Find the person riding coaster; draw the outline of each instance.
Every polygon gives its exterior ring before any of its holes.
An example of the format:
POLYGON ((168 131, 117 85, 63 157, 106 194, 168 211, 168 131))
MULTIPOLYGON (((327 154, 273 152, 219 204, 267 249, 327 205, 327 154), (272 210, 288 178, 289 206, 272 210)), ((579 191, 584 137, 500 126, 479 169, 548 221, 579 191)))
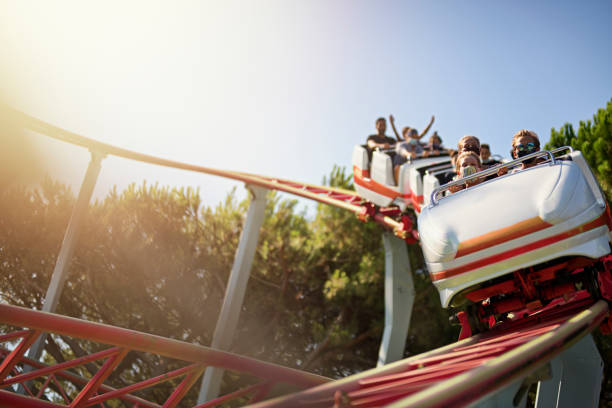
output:
MULTIPOLYGON (((592 173, 580 152, 562 148, 552 151, 537 151, 521 155, 511 162, 477 172, 439 187, 431 193, 430 204, 423 208, 418 218, 418 226, 422 249, 431 278, 439 293, 443 308, 465 308, 480 331, 493 322, 503 320, 518 310, 533 310, 557 299, 571 297, 586 288, 593 297, 603 296, 597 285, 597 279, 603 274, 612 281, 612 262, 605 261, 610 253, 612 223, 606 201, 592 173), (468 185, 503 169, 515 171, 461 190, 455 194, 444 196, 444 192, 455 186, 468 185), (570 153, 555 157, 568 150, 570 153)), ((513 150, 522 150, 517 144, 513 150)))
POLYGON ((419 212, 418 206, 423 203, 422 178, 427 167, 451 162, 448 153, 441 153, 437 156, 429 157, 418 155, 411 157, 398 167, 397 177, 394 173, 392 156, 395 152, 391 149, 379 149, 374 151, 370 160, 364 146, 359 145, 354 147, 353 156, 353 174, 356 190, 362 197, 380 207, 387 207, 391 205, 396 205, 403 211, 410 207, 419 212), (417 205, 414 205, 412 198, 414 195, 417 205))

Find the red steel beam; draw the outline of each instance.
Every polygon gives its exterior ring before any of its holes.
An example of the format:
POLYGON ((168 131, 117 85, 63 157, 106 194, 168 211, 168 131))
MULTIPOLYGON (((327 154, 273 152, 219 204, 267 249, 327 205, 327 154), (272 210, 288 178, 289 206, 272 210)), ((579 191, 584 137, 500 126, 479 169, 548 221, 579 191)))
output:
POLYGON ((205 366, 199 364, 198 368, 188 373, 184 379, 174 391, 168 399, 163 406, 163 408, 175 408, 182 399, 193 385, 205 369, 205 366))
POLYGON ((464 373, 450 381, 439 383, 423 391, 389 405, 389 408, 396 408, 409 406, 430 407, 436 407, 463 406, 482 398, 484 394, 492 393, 515 381, 545 362, 550 360, 575 343, 584 335, 595 329, 604 319, 608 313, 608 306, 605 301, 600 300, 590 308, 571 318, 557 329, 537 337, 533 340, 518 347, 498 358, 469 372, 464 373))
POLYGON ((200 364, 192 364, 190 365, 143 381, 115 390, 106 392, 90 399, 88 403, 93 404, 100 403, 110 399, 123 397, 130 393, 147 388, 193 372, 200 367, 200 364))
POLYGON ((17 326, 25 326, 41 331, 50 332, 77 338, 86 338, 92 341, 124 348, 148 352, 185 361, 203 363, 222 368, 255 375, 274 382, 291 384, 301 387, 309 387, 331 381, 329 378, 226 352, 216 350, 202 346, 126 329, 33 310, 4 304, 0 304, 0 321, 17 326))
POLYGON ((100 386, 128 353, 130 349, 122 348, 113 348, 113 355, 109 357, 103 365, 86 385, 72 402, 69 408, 82 408, 88 406, 87 402, 90 397, 96 393, 100 386))
MULTIPOLYGON (((75 384, 84 385, 90 380, 56 367, 60 364, 49 366, 34 360, 25 357, 21 359, 23 363, 36 368, 49 368, 54 371, 49 376, 59 389, 61 393, 64 393, 63 389, 55 377, 57 376, 74 383, 75 384)), ((150 408, 161 408, 161 406, 155 403, 148 401, 136 396, 127 394, 122 396, 118 396, 118 398, 131 403, 135 406, 150 408)), ((117 390, 104 384, 99 388, 106 394, 117 390)), ((5 356, 9 354, 9 351, 0 348, 0 356, 5 356)), ((25 384, 23 384, 27 391, 33 396, 25 384)), ((63 394, 64 400, 69 401, 67 396, 63 394)), ((39 390, 39 397, 44 390, 44 389, 39 390)))
POLYGON ((108 349, 89 355, 78 358, 51 366, 44 367, 44 368, 14 376, 10 378, 0 382, 0 386, 5 386, 26 381, 52 373, 84 364, 90 362, 107 358, 116 354, 116 349, 108 349))
MULTIPOLYGON (((175 161, 144 154, 97 141, 63 129, 8 107, 15 118, 26 128, 49 137, 102 153, 146 163, 179 169, 198 172, 236 180, 255 185, 292 194, 326 204, 342 208, 352 212, 357 215, 362 214, 362 208, 360 204, 363 200, 356 192, 339 188, 320 186, 242 172, 217 169, 175 161)), ((401 237, 406 238, 406 233, 403 229, 403 224, 377 211, 374 221, 398 233, 401 237)))
POLYGON ((360 374, 293 394, 251 405, 250 408, 299 407, 359 406, 364 407, 387 405, 393 407, 408 406, 431 407, 463 406, 483 396, 483 392, 491 392, 519 378, 556 355, 599 325, 608 312, 607 303, 602 300, 595 304, 579 301, 528 316, 522 323, 512 322, 507 325, 500 325, 489 332, 464 340, 441 349, 387 366, 370 370, 360 374))
POLYGON ((206 402, 193 408, 210 408, 218 406, 224 402, 229 401, 242 396, 247 395, 250 393, 256 392, 263 389, 268 387, 268 383, 264 382, 249 386, 244 388, 206 402))
POLYGON ((14 408, 18 407, 23 408, 66 408, 66 406, 57 404, 42 400, 29 397, 9 391, 4 390, 0 390, 0 408, 14 408))
POLYGON ((42 332, 39 330, 30 330, 23 336, 22 340, 8 356, 4 359, 0 365, 0 383, 4 380, 23 356, 29 347, 30 347, 42 332))

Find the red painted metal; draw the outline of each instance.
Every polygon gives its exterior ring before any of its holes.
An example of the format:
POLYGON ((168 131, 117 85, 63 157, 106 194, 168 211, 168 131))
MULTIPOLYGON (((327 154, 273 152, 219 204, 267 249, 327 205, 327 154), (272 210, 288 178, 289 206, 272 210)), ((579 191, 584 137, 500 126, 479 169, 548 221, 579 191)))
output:
POLYGON ((608 256, 603 259, 603 270, 598 271, 597 278, 599 285, 600 292, 603 298, 609 301, 612 301, 612 256, 608 256))
MULTIPOLYGON (((208 174, 232 179, 254 185, 285 192, 330 205, 346 209, 359 216, 362 211, 362 205, 367 203, 354 191, 324 186, 320 186, 277 178, 257 175, 244 172, 222 170, 174 161, 140 153, 96 141, 50 124, 16 110, 8 109, 19 123, 26 128, 52 138, 86 148, 107 155, 111 155, 151 164, 208 174)), ((376 216, 370 219, 395 232, 403 224, 377 211, 376 216)), ((354 176, 354 183, 361 183, 368 179, 359 179, 359 173, 354 176)), ((400 194, 389 189, 386 193, 400 194)))
MULTIPOLYGON (((202 372, 205 364, 220 357, 213 351, 202 347, 117 328, 0 304, 0 321, 15 325, 17 320, 26 318, 28 324, 22 322, 21 326, 30 326, 39 332, 44 331, 47 324, 57 325, 59 334, 71 336, 78 330, 91 340, 115 346, 83 358, 49 367, 39 364, 34 372, 14 375, 0 384, 0 388, 49 375, 44 384, 55 381, 55 376, 64 376, 68 368, 98 360, 107 360, 102 368, 90 380, 82 379, 85 385, 70 406, 75 407, 98 405, 111 399, 131 397, 133 406, 160 407, 147 401, 142 402, 128 393, 146 388, 177 377, 185 377, 165 403, 164 407, 175 407, 202 372), (117 390, 100 384, 134 344, 141 345, 139 349, 189 361, 185 356, 197 356, 194 350, 205 349, 206 353, 192 359, 193 363, 163 375, 117 390)), ((499 324, 489 332, 475 336, 438 350, 338 381, 320 385, 307 391, 272 400, 255 403, 254 407, 291 406, 332 406, 336 400, 348 406, 370 407, 389 404, 412 395, 418 395, 433 386, 455 376, 479 371, 485 362, 491 362, 510 351, 527 344, 533 339, 551 335, 565 327, 569 318, 594 302, 585 294, 569 303, 556 302, 556 307, 531 313, 525 318, 499 324)), ((237 391, 196 407, 206 408, 252 394, 254 402, 268 394, 269 387, 279 380, 273 375, 262 383, 237 391)), ((14 406, 50 408, 66 407, 0 389, 0 406, 14 406)), ((594 320, 580 326, 580 333, 593 328, 605 317, 601 304, 594 320)), ((22 338, 22 342, 33 332, 21 330, 1 337, 12 340, 22 338)), ((263 379, 270 365, 261 362, 262 371, 252 369, 248 371, 263 379)), ((534 358, 538 361, 551 354, 550 350, 540 350, 534 358)), ((563 344, 563 338, 575 338, 577 332, 568 333, 564 328, 565 335, 555 345, 563 344)), ((226 368, 236 369, 234 358, 242 359, 232 355, 226 368)), ((284 372, 291 376, 295 370, 288 370, 284 372)), ((12 352, 5 351, 3 355, 7 358, 12 352)), ((242 358, 245 363, 249 364, 249 359, 242 358)), ((313 376, 320 383, 321 377, 313 376)))
POLYGON ((459 335, 458 340, 462 340, 468 338, 472 336, 472 333, 467 313, 463 311, 457 313, 457 318, 461 326, 461 330, 459 335))
POLYGON ((93 395, 99 387, 127 354, 129 350, 127 349, 113 348, 113 355, 109 357, 100 369, 85 386, 70 405, 70 408, 81 408, 87 406, 88 398, 93 395))
POLYGON ((503 282, 472 291, 466 294, 466 298, 467 298, 473 302, 478 302, 486 299, 496 295, 505 294, 514 292, 518 290, 515 285, 513 280, 508 280, 503 282))
POLYGON ((59 370, 64 370, 90 362, 108 358, 117 354, 117 348, 109 349, 83 357, 78 358, 62 363, 57 364, 53 366, 48 366, 44 368, 8 378, 1 382, 2 386, 10 385, 27 381, 53 373, 59 370))
POLYGON ((34 343, 36 339, 42 332, 35 330, 30 330, 22 337, 22 341, 18 345, 3 361, 0 365, 0 381, 1 383, 12 370, 18 362, 24 355, 28 348, 34 343))
POLYGON ((30 396, 0 393, 0 405, 32 407, 64 407, 68 405, 48 404, 36 399, 28 387, 27 381, 48 376, 42 381, 44 388, 38 392, 39 399, 52 383, 57 387, 56 391, 70 407, 83 407, 101 404, 108 400, 118 398, 139 407, 159 408, 159 405, 128 394, 181 376, 183 380, 174 390, 165 403, 164 407, 176 407, 202 373, 207 364, 265 379, 267 385, 256 390, 255 398, 262 398, 269 392, 270 386, 276 383, 283 383, 306 387, 323 383, 330 380, 316 375, 196 345, 129 330, 13 306, 0 304, 0 322, 10 325, 33 328, 3 335, 0 339, 5 341, 22 339, 13 351, 1 350, 4 380, 0 382, 0 388, 22 384, 30 396), (102 384, 130 350, 152 353, 192 363, 186 367, 117 390, 102 384), (50 366, 46 366, 23 357, 25 350, 44 332, 50 332, 66 336, 86 339, 115 347, 86 356, 50 366), (88 363, 105 359, 100 369, 89 379, 80 378, 66 370, 88 363), (68 379, 71 383, 82 387, 72 402, 56 378, 68 379), (16 365, 26 363, 36 368, 30 372, 17 372, 16 365), (6 377, 12 372, 12 377, 6 377))
MULTIPOLYGON (((34 360, 26 358, 22 358, 23 363, 35 368, 50 368, 52 373, 48 375, 48 379, 52 378, 53 381, 65 401, 71 401, 65 394, 62 387, 57 381, 57 377, 67 380, 77 385, 84 386, 89 380, 89 379, 78 376, 62 369, 63 365, 58 364, 51 366, 46 365, 34 360)), ((122 396, 118 396, 118 398, 125 401, 140 407, 155 408, 161 408, 158 404, 153 403, 132 395, 127 394, 125 391, 122 396)), ((99 389, 107 395, 111 392, 118 391, 113 388, 102 384, 99 389)), ((5 356, 9 354, 10 351, 0 348, 0 356, 5 356)), ((21 383, 28 393, 32 396, 35 396, 29 390, 27 383, 23 382, 21 383)), ((41 388, 38 394, 37 398, 41 396, 44 389, 41 388)), ((13 375, 20 375, 14 370, 13 375)), ((7 381, 14 379, 12 377, 6 380, 7 381)), ((141 387, 138 389, 147 388, 145 387, 141 387)))
POLYGON ((551 358, 581 336, 598 326, 607 313, 607 305, 601 301, 592 307, 593 312, 586 315, 580 312, 593 303, 592 299, 581 299, 560 307, 534 313, 522 320, 500 324, 489 332, 475 336, 446 347, 439 352, 419 356, 343 379, 302 392, 253 405, 252 408, 291 407, 328 407, 334 405, 348 407, 369 407, 382 406, 402 400, 401 406, 436 406, 440 407, 463 406, 483 394, 483 390, 492 391, 502 383, 507 383, 507 378, 515 378, 516 374, 513 370, 525 370, 540 364, 546 359, 551 358), (428 405, 431 397, 429 390, 442 384, 456 384, 456 376, 466 377, 470 387, 465 391, 458 383, 452 394, 444 395, 445 402, 428 405), (526 352, 502 367, 495 373, 496 383, 480 375, 483 369, 488 370, 489 363, 497 363, 507 353, 520 347, 526 352), (408 396, 419 397, 419 403, 404 402, 408 396), (578 313, 582 316, 580 322, 569 320, 578 313), (473 384, 471 379, 479 374, 479 383, 473 384), (546 347, 541 347, 541 339, 547 336, 546 347), (445 381, 452 378, 452 382, 445 381))
POLYGON ((205 366, 199 364, 198 368, 188 373, 183 380, 168 399, 163 406, 163 408, 175 408, 189 390, 205 369, 205 366))
POLYGON ((214 407, 220 405, 225 402, 238 398, 263 389, 268 387, 268 383, 264 382, 247 387, 244 388, 223 396, 214 399, 199 405, 193 408, 209 408, 214 407))

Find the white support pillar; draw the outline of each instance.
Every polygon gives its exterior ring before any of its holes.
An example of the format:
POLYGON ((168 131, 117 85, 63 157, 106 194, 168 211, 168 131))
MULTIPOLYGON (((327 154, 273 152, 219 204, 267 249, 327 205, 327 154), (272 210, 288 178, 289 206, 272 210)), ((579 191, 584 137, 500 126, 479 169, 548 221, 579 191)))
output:
MULTIPOLYGON (((265 214, 267 189, 255 186, 247 186, 251 193, 252 200, 248 210, 236 253, 234 262, 227 285, 224 301, 219 315, 212 342, 211 347, 217 349, 226 350, 230 348, 237 324, 256 248, 260 229, 263 223, 265 214)), ((213 367, 208 367, 203 378, 198 399, 198 405, 217 397, 219 391, 224 370, 213 367)))
POLYGON ((537 382, 536 408, 571 408, 575 407, 594 408, 599 407, 599 398, 603 374, 603 363, 591 335, 588 335, 548 363, 540 367, 525 377, 507 386, 495 393, 484 397, 480 400, 470 405, 470 408, 518 408, 525 407, 527 403, 526 397, 529 386, 537 382))
MULTIPOLYGON (((60 299, 64 284, 68 275, 68 268, 74 251, 82 221, 87 212, 89 204, 101 167, 101 161, 105 158, 103 154, 91 150, 91 159, 89 163, 87 171, 82 183, 77 200, 74 206, 68 226, 66 230, 50 283, 47 290, 43 305, 42 311, 49 312, 54 312, 60 299)), ((27 355, 29 358, 37 360, 40 356, 46 339, 46 335, 41 335, 29 350, 27 355)))
POLYGON ((562 354, 551 361, 553 376, 551 380, 539 382, 536 400, 536 408, 554 407, 559 408, 581 407, 588 408, 595 408, 599 406, 599 400, 603 376, 603 362, 591 335, 587 335, 562 354))
POLYGON ((391 233, 387 232, 382 235, 385 251, 385 326, 379 352, 378 367, 402 359, 410 323, 415 294, 409 258, 405 242, 391 233))

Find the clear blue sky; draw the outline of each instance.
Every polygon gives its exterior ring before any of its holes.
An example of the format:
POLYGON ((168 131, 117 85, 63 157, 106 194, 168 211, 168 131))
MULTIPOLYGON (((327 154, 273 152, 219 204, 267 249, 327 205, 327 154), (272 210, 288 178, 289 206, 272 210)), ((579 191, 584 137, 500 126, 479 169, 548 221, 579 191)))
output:
MULTIPOLYGON (((552 127, 589 118, 612 97, 612 1, 571 2, 567 1, 362 1, 292 0, 262 1, 99 2, 57 1, 51 3, 1 0, 0 36, 3 65, 0 90, 14 105, 42 119, 99 140, 135 150, 192 163, 319 183, 335 163, 349 168, 352 148, 374 130, 374 118, 394 114, 399 126, 424 127, 433 113, 437 117, 434 126, 450 147, 463 135, 472 134, 491 144, 493 152, 507 155, 512 134, 522 128, 534 129, 545 143, 552 127)), ((96 193, 101 196, 111 185, 146 179, 164 184, 200 186, 205 204, 216 204, 234 184, 214 178, 106 159, 96 193)), ((78 186, 87 162, 87 154, 54 146, 50 151, 62 158, 51 163, 51 173, 78 186)))

